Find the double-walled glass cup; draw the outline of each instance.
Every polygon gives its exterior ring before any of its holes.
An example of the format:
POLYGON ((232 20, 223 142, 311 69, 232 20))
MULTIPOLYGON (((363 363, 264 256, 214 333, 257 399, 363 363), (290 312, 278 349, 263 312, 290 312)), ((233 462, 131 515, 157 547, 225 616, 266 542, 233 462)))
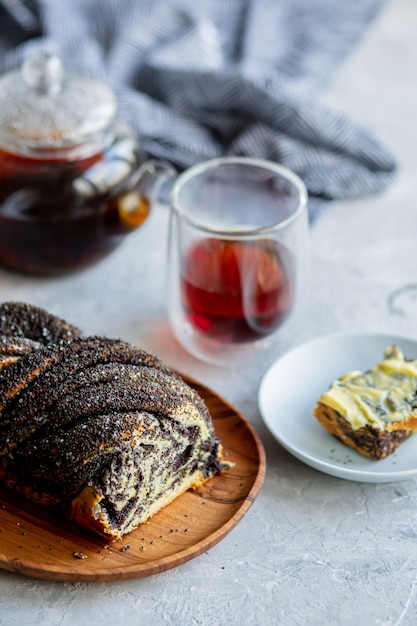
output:
POLYGON ((168 310, 174 334, 182 345, 192 354, 203 360, 221 365, 228 365, 277 353, 293 339, 300 328, 306 308, 308 287, 309 242, 306 188, 299 177, 287 169, 272 162, 241 157, 226 157, 208 161, 190 168, 177 178, 171 190, 171 217, 169 239, 168 278, 168 310))

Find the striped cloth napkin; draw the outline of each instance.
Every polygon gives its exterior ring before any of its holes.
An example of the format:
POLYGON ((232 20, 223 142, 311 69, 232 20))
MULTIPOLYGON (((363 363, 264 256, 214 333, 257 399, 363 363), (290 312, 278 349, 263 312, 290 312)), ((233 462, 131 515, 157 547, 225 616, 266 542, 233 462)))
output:
POLYGON ((319 99, 320 90, 352 48, 385 0, 70 0, 0 0, 0 73, 17 67, 30 52, 41 49, 57 52, 67 66, 101 78, 113 87, 118 97, 120 116, 125 117, 141 136, 142 146, 149 155, 168 159, 180 169, 202 160, 223 155, 246 155, 276 161, 296 171, 306 184, 313 201, 310 206, 312 220, 325 200, 351 198, 383 190, 392 178, 395 168, 392 157, 367 130, 322 105, 319 99))

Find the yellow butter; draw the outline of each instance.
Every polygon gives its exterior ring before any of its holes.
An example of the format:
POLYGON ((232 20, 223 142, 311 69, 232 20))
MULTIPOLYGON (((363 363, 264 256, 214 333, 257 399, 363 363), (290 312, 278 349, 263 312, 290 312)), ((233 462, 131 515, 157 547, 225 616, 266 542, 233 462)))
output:
POLYGON ((353 429, 357 429, 367 424, 383 430, 387 424, 403 420, 417 409, 417 360, 405 360, 403 353, 397 346, 388 346, 384 353, 384 359, 365 372, 356 371, 348 372, 332 383, 329 389, 317 401, 331 407, 339 413, 349 422, 353 429))

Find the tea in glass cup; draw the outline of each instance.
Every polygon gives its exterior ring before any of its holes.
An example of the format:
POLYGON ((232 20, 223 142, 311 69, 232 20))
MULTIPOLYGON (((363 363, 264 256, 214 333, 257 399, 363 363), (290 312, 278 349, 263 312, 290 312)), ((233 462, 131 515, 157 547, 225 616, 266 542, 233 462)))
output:
POLYGON ((205 162, 189 169, 177 178, 171 192, 171 212, 168 277, 168 308, 173 331, 180 343, 192 354, 206 361, 222 365, 233 364, 243 358, 252 358, 286 345, 299 328, 307 300, 309 243, 308 237, 307 193, 301 180, 289 170, 271 162, 240 157, 226 157, 205 162))

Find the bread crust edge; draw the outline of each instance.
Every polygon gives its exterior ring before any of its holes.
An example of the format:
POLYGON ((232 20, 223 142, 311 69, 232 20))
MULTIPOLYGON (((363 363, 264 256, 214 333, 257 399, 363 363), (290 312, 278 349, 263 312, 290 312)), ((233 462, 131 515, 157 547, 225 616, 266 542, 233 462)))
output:
POLYGON ((319 401, 313 411, 313 414, 320 424, 331 434, 347 445, 362 455, 375 460, 381 460, 392 454, 404 440, 408 438, 417 428, 417 414, 414 414, 404 420, 390 424, 383 430, 367 424, 357 429, 353 429, 349 422, 339 413, 331 407, 319 401))
POLYGON ((104 496, 102 492, 93 485, 86 485, 78 495, 73 499, 68 518, 80 526, 110 541, 120 540, 125 535, 133 531, 140 525, 146 522, 157 513, 171 503, 178 497, 189 489, 197 489, 212 477, 211 476, 205 477, 201 470, 197 470, 186 479, 178 483, 177 487, 169 490, 154 502, 151 506, 146 509, 146 514, 141 518, 136 518, 134 526, 125 531, 111 526, 104 507, 104 496))

